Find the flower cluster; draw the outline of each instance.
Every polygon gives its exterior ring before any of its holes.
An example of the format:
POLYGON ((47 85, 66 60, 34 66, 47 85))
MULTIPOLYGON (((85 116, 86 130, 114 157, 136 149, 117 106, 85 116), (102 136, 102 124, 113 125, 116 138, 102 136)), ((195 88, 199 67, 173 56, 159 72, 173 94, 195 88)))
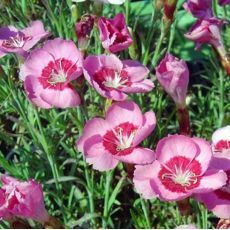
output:
MULTIPOLYGON (((213 133, 212 144, 201 138, 191 136, 188 114, 186 107, 186 98, 189 81, 189 71, 185 61, 178 58, 168 52, 155 69, 156 77, 162 87, 174 101, 179 112, 180 134, 168 135, 160 140, 155 149, 146 147, 156 126, 157 119, 153 111, 142 112, 137 103, 131 100, 127 100, 130 94, 145 93, 152 91, 155 86, 152 80, 148 79, 149 69, 138 61, 130 60, 121 60, 117 53, 126 50, 132 45, 134 40, 130 33, 123 14, 119 13, 113 18, 98 17, 94 15, 84 15, 75 26, 78 43, 78 48, 73 41, 56 38, 45 41, 42 46, 32 49, 41 39, 47 39, 49 34, 40 21, 34 21, 26 28, 19 30, 12 26, 0 28, 0 58, 11 52, 23 56, 25 60, 20 67, 19 75, 28 98, 34 106, 45 109, 75 107, 81 105, 81 88, 76 85, 77 81, 81 76, 85 77, 85 82, 103 97, 110 106, 106 110, 103 118, 95 117, 86 122, 82 133, 76 142, 76 148, 83 153, 86 161, 95 169, 101 171, 112 170, 120 163, 133 166, 132 178, 135 189, 142 196, 147 199, 158 198, 163 201, 179 201, 189 197, 194 197, 220 218, 230 218, 230 125, 220 129, 213 133), (96 55, 85 52, 90 42, 91 33, 94 27, 97 27, 101 44, 104 49, 104 54, 96 55)), ((50 218, 44 206, 44 200, 41 186, 33 180, 22 182, 8 176, 1 176, 2 186, 0 190, 0 217, 7 221, 16 218, 29 218, 42 223, 47 222, 50 218)), ((198 19, 185 36, 196 43, 196 47, 200 48, 203 43, 211 44, 226 62, 226 54, 221 37, 220 30, 225 22, 213 16, 211 0, 187 0, 183 7, 198 19)), ((176 1, 168 2, 166 15, 172 20, 176 5, 176 1)), ((125 1, 101 0, 96 3, 106 3, 121 4, 125 1)), ((220 1, 221 5, 229 4, 229 1, 220 1)), ((228 70, 230 74, 230 66, 228 70)))

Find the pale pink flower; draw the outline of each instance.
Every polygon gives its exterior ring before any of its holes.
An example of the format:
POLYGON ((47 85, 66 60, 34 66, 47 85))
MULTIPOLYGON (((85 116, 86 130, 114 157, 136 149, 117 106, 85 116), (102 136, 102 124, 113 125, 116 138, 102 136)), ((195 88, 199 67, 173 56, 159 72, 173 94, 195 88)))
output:
POLYGON ((219 4, 222 6, 229 4, 230 4, 230 0, 219 0, 219 4))
POLYGON ((49 216, 45 208, 44 203, 44 199, 42 189, 40 185, 35 180, 30 180, 23 182, 9 176, 3 175, 1 178, 2 187, 0 189, 0 218, 8 220, 14 217, 29 218, 37 221, 42 223, 46 222, 49 218, 49 216))
POLYGON ((185 61, 181 60, 170 54, 166 54, 165 58, 159 64, 156 69, 156 76, 159 82, 164 89, 172 98, 177 105, 177 106, 182 108, 185 107, 185 102, 187 91, 189 80, 189 71, 187 65, 185 61))
POLYGON ((112 19, 108 19, 104 17, 99 18, 98 22, 98 26, 100 33, 100 37, 102 44, 103 48, 107 50, 112 53, 115 53, 126 49, 131 45, 133 41, 130 34, 125 22, 125 18, 123 14, 119 13, 112 19))
POLYGON ((95 56, 91 55, 87 57, 83 64, 83 69, 84 75, 89 84, 93 86, 103 97, 111 99, 117 101, 124 101, 127 97, 127 93, 141 93, 148 92, 152 90, 154 86, 153 82, 151 80, 145 79, 148 75, 149 71, 145 66, 136 61, 129 60, 121 61, 116 55, 110 54, 112 55, 105 55, 95 56))
POLYGON ((31 49, 34 46, 43 38, 47 37, 50 34, 45 30, 42 22, 37 20, 38 21, 35 21, 31 22, 29 26, 23 29, 19 30, 13 26, 4 27, 0 28, 0 58, 4 56, 8 53, 15 53, 24 57, 28 56, 27 55, 27 51, 31 49))
POLYGON ((212 139, 212 143, 213 147, 214 157, 211 164, 211 167, 217 169, 224 170, 227 175, 228 179, 226 185, 219 189, 210 193, 204 194, 199 194, 197 195, 197 199, 205 204, 205 206, 217 216, 220 218, 230 218, 230 126, 226 126, 217 130, 213 133, 212 139))
POLYGON ((191 28, 188 33, 185 34, 185 37, 195 42, 196 43, 196 47, 198 50, 203 43, 208 43, 214 46, 217 50, 221 48, 222 50, 223 48, 223 47, 220 30, 223 25, 225 22, 225 21, 212 17, 213 18, 205 19, 199 19, 191 28))
POLYGON ((181 135, 173 135, 162 139, 158 144, 156 150, 156 159, 152 164, 141 166, 136 166, 133 179, 135 187, 138 193, 142 194, 144 198, 151 198, 158 197, 164 201, 173 201, 182 200, 194 194, 201 193, 206 193, 217 189, 226 184, 227 177, 223 170, 209 169, 208 168, 212 159, 212 153, 210 144, 202 139, 194 137, 192 138, 181 135))
POLYGON ((74 107, 80 105, 80 97, 72 86, 71 82, 77 79, 82 73, 82 65, 83 59, 82 55, 73 42, 68 40, 63 40, 58 38, 56 39, 47 41, 43 47, 39 49, 33 50, 29 56, 21 67, 20 72, 20 78, 25 81, 24 86, 29 98, 33 104, 39 107, 48 109, 54 107, 61 108, 74 107))
POLYGON ((185 10, 191 13, 194 17, 199 18, 209 18, 213 16, 212 7, 212 0, 187 0, 184 4, 183 6, 185 10))
POLYGON ((150 111, 142 115, 139 107, 133 101, 126 101, 124 102, 118 102, 113 104, 108 110, 105 116, 105 119, 99 118, 93 118, 86 123, 83 133, 77 143, 77 147, 79 151, 84 153, 87 162, 93 165, 93 168, 102 171, 109 170, 115 168, 119 161, 132 164, 144 164, 153 162, 155 156, 153 151, 147 148, 139 147, 139 145, 153 130, 156 124, 156 120, 154 112, 150 111))

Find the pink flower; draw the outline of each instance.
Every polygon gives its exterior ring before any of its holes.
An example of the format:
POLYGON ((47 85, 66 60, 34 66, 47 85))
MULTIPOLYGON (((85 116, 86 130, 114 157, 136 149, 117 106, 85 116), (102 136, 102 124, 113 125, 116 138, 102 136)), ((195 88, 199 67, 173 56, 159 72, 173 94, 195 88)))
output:
POLYGON ((211 167, 217 169, 224 170, 227 175, 228 179, 226 185, 219 189, 210 193, 204 194, 199 194, 197 195, 197 199, 205 204, 205 206, 217 216, 220 218, 224 218, 229 219, 230 217, 230 126, 226 126, 217 130, 213 133, 212 140, 213 147, 214 157, 211 164, 211 167))
POLYGON ((156 69, 156 76, 159 82, 164 89, 173 99, 177 105, 178 106, 183 108, 185 106, 185 102, 186 96, 189 80, 189 72, 188 68, 186 64, 183 60, 179 60, 179 59, 170 54, 166 54, 165 58, 162 60, 156 69))
POLYGON ((187 0, 183 5, 185 10, 191 13, 194 17, 199 18, 209 18, 213 16, 212 9, 212 0, 187 0))
POLYGON ((31 53, 22 66, 20 70, 20 78, 25 81, 24 86, 29 98, 33 104, 39 107, 48 109, 54 107, 60 108, 73 107, 80 105, 80 97, 74 89, 71 82, 78 78, 82 73, 82 65, 83 59, 82 55, 73 42, 71 41, 59 39, 55 39, 53 40, 47 41, 43 48, 37 49, 31 52, 31 53))
POLYGON ((42 223, 46 222, 49 218, 49 216, 45 208, 44 203, 44 199, 42 189, 40 185, 35 180, 31 180, 24 182, 18 180, 8 176, 4 175, 1 178, 2 186, 0 189, 0 217, 7 220, 13 218, 13 217, 30 218, 37 221, 42 223))
POLYGON ((203 43, 208 43, 212 45, 217 49, 223 46, 222 43, 221 37, 220 30, 222 26, 225 22, 224 21, 213 17, 214 18, 204 19, 199 19, 191 28, 189 32, 185 34, 185 37, 195 42, 196 43, 196 47, 198 50, 203 43))
POLYGON ((100 33, 100 37, 102 44, 103 47, 110 52, 115 53, 123 50, 128 48, 132 43, 133 41, 130 34, 128 29, 125 23, 125 18, 123 14, 119 13, 112 19, 108 19, 104 17, 101 17, 98 21, 98 25, 100 33))
POLYGON ((152 164, 141 166, 136 166, 136 169, 134 173, 134 184, 138 193, 142 194, 144 198, 151 198, 158 197, 164 201, 175 201, 184 199, 194 194, 211 192, 225 185, 227 178, 225 173, 221 170, 214 170, 216 169, 209 170, 208 168, 212 159, 212 152, 209 143, 199 138, 194 137, 192 138, 181 135, 174 135, 161 139, 156 148, 156 159, 152 164))
POLYGON ((149 72, 147 68, 136 61, 126 60, 121 62, 115 55, 111 54, 112 55, 88 56, 85 61, 84 60, 83 69, 84 75, 86 79, 103 97, 115 100, 116 101, 124 101, 127 97, 127 93, 139 93, 148 92, 152 90, 154 86, 153 82, 145 78, 149 72))
POLYGON ((222 6, 229 4, 230 4, 230 0, 219 0, 219 4, 222 6))
POLYGON ((143 116, 137 104, 131 101, 127 101, 123 102, 118 102, 113 104, 108 110, 105 116, 105 119, 99 118, 93 118, 86 123, 83 133, 77 143, 78 150, 84 153, 87 162, 93 165, 93 168, 102 171, 109 170, 115 168, 119 161, 132 164, 143 164, 150 163, 155 159, 154 152, 148 148, 137 147, 153 130, 156 124, 156 119, 153 111, 146 112, 143 116))
POLYGON ((218 156, 219 156, 223 154, 225 155, 223 156, 227 156, 225 154, 229 155, 230 157, 230 125, 222 128, 220 128, 213 133, 212 138, 213 150, 215 154, 216 152, 218 156))
POLYGON ((43 38, 48 36, 49 34, 48 32, 44 30, 43 22, 39 21, 33 21, 28 27, 21 30, 17 29, 13 26, 4 27, 0 28, 0 58, 4 56, 8 53, 15 53, 17 54, 25 57, 27 54, 26 50, 27 51, 33 47, 34 46, 43 38))
POLYGON ((95 17, 96 16, 87 14, 82 16, 80 21, 76 23, 75 27, 76 35, 78 39, 78 44, 79 48, 83 50, 87 49, 91 32, 93 28, 95 19, 95 17))

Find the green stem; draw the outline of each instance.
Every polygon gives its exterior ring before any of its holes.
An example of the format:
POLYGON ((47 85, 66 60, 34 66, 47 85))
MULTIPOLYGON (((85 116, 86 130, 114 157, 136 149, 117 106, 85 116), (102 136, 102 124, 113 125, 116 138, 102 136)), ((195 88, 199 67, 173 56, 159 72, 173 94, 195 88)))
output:
POLYGON ((113 172, 114 171, 108 171, 110 172, 106 172, 106 176, 105 191, 104 207, 103 214, 103 221, 102 226, 104 229, 107 228, 109 213, 108 206, 110 194, 110 189, 112 180, 113 172))
POLYGON ((157 63, 158 62, 161 50, 161 47, 163 43, 163 40, 165 35, 164 30, 164 23, 162 18, 161 27, 161 31, 160 38, 158 40, 155 51, 152 61, 153 68, 154 67, 156 67, 157 63))
POLYGON ((142 199, 141 198, 141 203, 143 212, 146 220, 148 230, 149 229, 151 229, 150 219, 149 218, 148 209, 147 209, 145 201, 142 199))
POLYGON ((218 9, 217 11, 218 4, 218 0, 213 0, 213 11, 215 16, 218 16, 218 9))
POLYGON ((224 77, 223 72, 224 71, 220 70, 219 75, 219 92, 220 96, 219 107, 219 112, 218 127, 221 127, 224 119, 224 77))
POLYGON ((93 196, 94 192, 92 184, 90 180, 90 178, 88 170, 87 165, 84 159, 83 158, 84 165, 84 169, 86 181, 88 189, 87 189, 89 201, 90 210, 90 214, 92 214, 92 223, 94 226, 95 228, 96 222, 93 214, 95 213, 95 209, 93 196))

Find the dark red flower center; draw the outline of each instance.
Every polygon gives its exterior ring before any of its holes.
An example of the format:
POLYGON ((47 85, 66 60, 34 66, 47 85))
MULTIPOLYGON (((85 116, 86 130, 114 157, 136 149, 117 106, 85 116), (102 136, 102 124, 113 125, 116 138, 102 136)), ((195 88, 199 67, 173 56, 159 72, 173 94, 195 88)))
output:
POLYGON ((64 58, 62 58, 54 61, 50 61, 48 64, 42 71, 41 77, 39 79, 44 88, 49 88, 63 90, 68 82, 69 78, 76 72, 77 68, 76 64, 71 61, 64 58))
POLYGON ((225 186, 224 186, 220 189, 216 190, 215 193, 218 197, 218 198, 230 201, 230 170, 229 170, 225 172, 227 174, 228 180, 225 186))
POLYGON ((137 127, 131 123, 127 122, 120 124, 113 129, 108 131, 107 132, 103 137, 103 144, 106 150, 107 149, 111 154, 116 155, 126 155, 130 154, 133 150, 133 141, 135 137, 137 129, 137 127))
POLYGON ((25 42, 32 39, 32 37, 28 36, 26 36, 22 33, 20 32, 18 33, 14 36, 9 37, 9 38, 3 41, 2 46, 6 48, 15 49, 22 48, 24 46, 25 42))
POLYGON ((199 162, 182 156, 177 156, 172 158, 164 165, 162 165, 162 167, 158 175, 158 176, 164 187, 172 192, 179 192, 186 193, 187 191, 197 187, 198 186, 200 182, 201 166, 199 162))
POLYGON ((226 149, 230 149, 230 141, 228 140, 220 140, 215 146, 215 151, 220 152, 226 149))
POLYGON ((103 67, 94 74, 94 79, 102 89, 108 89, 106 90, 116 89, 120 89, 130 85, 129 77, 127 72, 123 70, 119 73, 119 72, 111 68, 109 68, 103 67))

